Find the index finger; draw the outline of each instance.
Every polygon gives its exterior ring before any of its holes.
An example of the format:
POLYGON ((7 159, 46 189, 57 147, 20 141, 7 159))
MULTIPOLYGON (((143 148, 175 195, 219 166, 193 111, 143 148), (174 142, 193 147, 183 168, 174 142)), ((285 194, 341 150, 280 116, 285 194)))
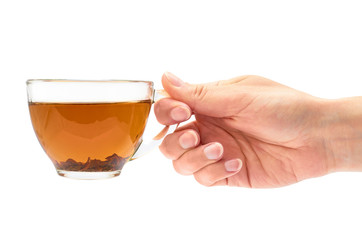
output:
POLYGON ((191 117, 192 113, 190 107, 186 104, 182 102, 169 98, 163 98, 159 100, 154 104, 154 109, 155 115, 158 121, 162 124, 167 125, 171 125, 179 123, 187 120, 191 117))

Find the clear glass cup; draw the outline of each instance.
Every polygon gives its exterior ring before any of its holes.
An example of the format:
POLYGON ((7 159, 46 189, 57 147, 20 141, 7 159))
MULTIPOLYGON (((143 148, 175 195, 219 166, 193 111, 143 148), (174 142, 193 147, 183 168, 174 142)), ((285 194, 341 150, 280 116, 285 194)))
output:
POLYGON ((48 79, 32 79, 27 81, 27 90, 30 115, 35 133, 41 145, 53 163, 59 175, 70 178, 81 179, 101 179, 119 176, 125 163, 133 159, 138 155, 143 154, 146 149, 152 148, 160 143, 160 136, 157 141, 150 140, 145 144, 142 139, 151 107, 154 102, 155 92, 152 81, 106 80, 70 80, 48 79), (139 150, 142 145, 144 150, 139 150))

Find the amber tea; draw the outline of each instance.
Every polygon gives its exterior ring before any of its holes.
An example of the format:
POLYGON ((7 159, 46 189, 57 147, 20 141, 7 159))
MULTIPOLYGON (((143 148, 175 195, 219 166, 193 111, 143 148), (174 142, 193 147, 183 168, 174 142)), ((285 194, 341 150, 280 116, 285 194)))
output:
POLYGON ((121 170, 123 166, 132 156, 140 144, 150 110, 151 106, 151 100, 105 103, 44 103, 38 102, 29 104, 30 113, 34 129, 41 145, 54 164, 60 175, 62 175, 62 171, 92 172, 104 172, 121 170))

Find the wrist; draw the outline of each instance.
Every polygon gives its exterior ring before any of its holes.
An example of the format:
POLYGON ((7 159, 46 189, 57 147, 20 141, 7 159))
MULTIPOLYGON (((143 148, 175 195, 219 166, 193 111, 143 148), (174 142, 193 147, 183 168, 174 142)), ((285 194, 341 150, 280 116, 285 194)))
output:
POLYGON ((346 98, 335 100, 321 100, 322 109, 321 110, 322 115, 320 123, 321 129, 320 135, 323 138, 327 163, 330 172, 343 171, 362 171, 362 97, 356 97, 352 98, 346 98))

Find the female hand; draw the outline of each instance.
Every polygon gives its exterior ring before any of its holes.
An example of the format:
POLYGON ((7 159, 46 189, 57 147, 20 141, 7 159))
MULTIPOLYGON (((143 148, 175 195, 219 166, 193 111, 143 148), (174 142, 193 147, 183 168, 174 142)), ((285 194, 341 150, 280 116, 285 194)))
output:
POLYGON ((155 104, 156 117, 160 123, 167 125, 179 123, 188 120, 193 113, 196 120, 179 128, 173 133, 166 137, 160 147, 161 152, 167 157, 173 160, 174 167, 177 172, 184 175, 193 175, 198 182, 206 186, 224 185, 261 188, 282 186, 298 182, 304 179, 324 175, 334 170, 335 164, 326 148, 326 140, 322 133, 323 117, 321 110, 323 103, 320 99, 264 78, 257 76, 242 76, 230 80, 204 84, 192 85, 184 82, 171 73, 165 73, 162 78, 162 83, 170 98, 162 99, 155 104))

